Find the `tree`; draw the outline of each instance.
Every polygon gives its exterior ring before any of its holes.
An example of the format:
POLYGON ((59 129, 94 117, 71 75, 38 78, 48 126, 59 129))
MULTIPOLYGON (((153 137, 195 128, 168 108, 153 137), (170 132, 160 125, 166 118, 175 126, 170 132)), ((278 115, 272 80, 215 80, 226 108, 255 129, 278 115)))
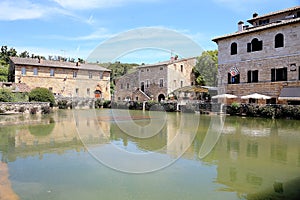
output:
POLYGON ((193 71, 195 75, 196 85, 200 85, 217 86, 217 81, 218 61, 218 51, 216 50, 212 51, 206 51, 202 52, 201 56, 198 57, 197 60, 196 66, 193 69, 193 71))
POLYGON ((0 64, 0 82, 6 82, 8 79, 8 75, 9 69, 8 71, 8 66, 1 66, 0 64))
POLYGON ((10 90, 6 89, 0 89, 0 102, 12 102, 14 98, 13 94, 10 90))
POLYGON ((29 101, 44 102, 50 102, 50 107, 53 107, 54 103, 55 105, 55 100, 54 96, 52 92, 46 88, 36 88, 32 90, 31 90, 29 94, 29 101))
POLYGON ((30 56, 29 52, 25 51, 21 53, 20 53, 19 57, 25 58, 29 58, 30 56))

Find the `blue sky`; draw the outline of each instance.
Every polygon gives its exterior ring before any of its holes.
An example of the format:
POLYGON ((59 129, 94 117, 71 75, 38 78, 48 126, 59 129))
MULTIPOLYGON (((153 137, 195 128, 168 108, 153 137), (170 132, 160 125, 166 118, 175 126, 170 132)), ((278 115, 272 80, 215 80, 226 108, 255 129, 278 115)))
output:
MULTIPOLYGON (((42 0, 38 1, 30 0, 0 0, 0 36, 1 46, 6 45, 10 47, 14 47, 19 53, 26 50, 32 53, 46 56, 51 55, 61 55, 67 57, 82 58, 86 59, 97 46, 125 32, 136 29, 152 27, 175 31, 191 39, 205 50, 212 50, 217 49, 217 45, 210 40, 215 37, 237 31, 237 23, 241 20, 245 21, 251 18, 253 13, 264 14, 274 11, 294 6, 300 5, 300 0, 271 0, 267 1, 257 0, 189 0, 185 1, 179 0, 42 0)), ((150 53, 149 49, 139 53, 135 52, 118 58, 119 60, 129 62, 143 62, 147 63, 161 61, 170 56, 168 50, 150 53)), ((111 51, 108 47, 106 51, 111 51)))

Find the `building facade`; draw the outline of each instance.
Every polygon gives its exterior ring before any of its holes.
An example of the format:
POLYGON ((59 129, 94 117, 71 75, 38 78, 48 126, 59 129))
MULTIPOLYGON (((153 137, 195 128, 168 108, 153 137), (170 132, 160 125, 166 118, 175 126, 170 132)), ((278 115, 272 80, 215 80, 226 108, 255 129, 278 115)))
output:
POLYGON ((137 67, 136 71, 130 74, 125 75, 116 80, 116 86, 114 96, 115 100, 120 101, 126 100, 143 101, 152 99, 153 100, 160 101, 166 99, 169 94, 175 90, 182 87, 192 85, 194 80, 192 72, 193 67, 196 65, 196 58, 178 59, 174 58, 169 61, 162 62, 154 64, 146 65, 142 65, 137 67))
POLYGON ((26 84, 30 88, 42 87, 47 88, 52 91, 56 95, 60 95, 66 97, 101 98, 107 100, 111 100, 110 89, 110 70, 107 69, 95 64, 86 64, 67 62, 27 58, 11 57, 10 60, 10 78, 12 82, 26 84))
POLYGON ((259 16, 257 13, 254 13, 252 18, 247 21, 250 25, 246 25, 241 20, 238 24, 238 28, 237 32, 212 39, 218 44, 218 81, 219 93, 228 93, 240 96, 247 95, 253 93, 259 93, 273 97, 267 102, 272 103, 283 103, 300 104, 300 6, 296 6, 288 9, 282 10, 259 16), (293 93, 296 90, 298 94, 293 93))

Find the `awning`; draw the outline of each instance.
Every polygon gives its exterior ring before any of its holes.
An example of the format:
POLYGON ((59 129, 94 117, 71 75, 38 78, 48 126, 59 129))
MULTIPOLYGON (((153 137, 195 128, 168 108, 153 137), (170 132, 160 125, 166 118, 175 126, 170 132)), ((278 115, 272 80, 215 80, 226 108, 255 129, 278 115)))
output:
POLYGON ((295 100, 300 101, 300 87, 284 87, 281 91, 279 96, 278 99, 279 100, 295 100))

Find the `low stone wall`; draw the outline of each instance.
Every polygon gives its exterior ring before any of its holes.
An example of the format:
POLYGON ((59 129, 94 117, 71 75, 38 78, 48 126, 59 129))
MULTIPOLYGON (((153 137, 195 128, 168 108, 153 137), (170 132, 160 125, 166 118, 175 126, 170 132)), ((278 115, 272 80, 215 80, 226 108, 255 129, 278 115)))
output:
POLYGON ((24 113, 29 113, 34 110, 35 110, 35 113, 41 113, 43 107, 49 107, 51 103, 47 102, 0 102, 0 114, 5 114, 24 113))

